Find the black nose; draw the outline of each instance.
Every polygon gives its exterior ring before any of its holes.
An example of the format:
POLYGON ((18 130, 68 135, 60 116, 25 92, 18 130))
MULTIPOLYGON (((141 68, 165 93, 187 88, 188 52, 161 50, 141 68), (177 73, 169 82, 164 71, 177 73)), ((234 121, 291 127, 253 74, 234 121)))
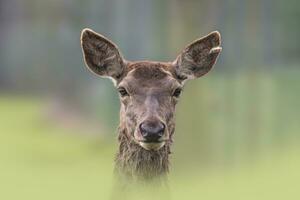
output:
POLYGON ((161 137, 163 136, 165 128, 165 126, 163 123, 159 122, 156 122, 146 121, 140 124, 140 130, 141 134, 147 142, 158 142, 161 137))

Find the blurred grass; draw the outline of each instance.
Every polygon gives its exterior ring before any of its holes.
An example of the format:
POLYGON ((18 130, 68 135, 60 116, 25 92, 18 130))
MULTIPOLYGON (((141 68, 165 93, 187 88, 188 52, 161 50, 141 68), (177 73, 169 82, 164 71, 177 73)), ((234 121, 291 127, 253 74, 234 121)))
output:
POLYGON ((109 194, 111 179, 113 154, 111 144, 102 143, 98 140, 72 134, 64 129, 55 128, 55 126, 50 126, 41 119, 41 108, 42 102, 31 99, 7 97, 1 97, 0 102, 0 119, 1 123, 0 130, 0 199, 86 199, 90 197, 98 199, 106 199, 109 194))
MULTIPOLYGON (((268 75, 238 76, 221 77, 217 76, 194 83, 201 89, 196 92, 192 90, 196 86, 187 86, 179 107, 176 138, 170 177, 171 195, 174 199, 261 199, 300 199, 300 168, 299 125, 296 121, 299 113, 298 101, 299 97, 297 81, 299 72, 291 72, 268 75), (256 132, 258 140, 248 141, 247 136, 252 131, 256 132), (205 157, 206 153, 210 158, 200 159, 201 164, 191 162, 199 157, 205 157), (209 160, 215 167, 203 167, 203 163, 209 160), (223 161, 233 160, 234 164, 224 165, 223 161), (282 143, 280 134, 285 134, 286 141, 282 143), (197 131, 207 137, 196 136, 197 131), (245 153, 250 149, 255 151, 251 154, 245 153), (251 148, 250 145, 258 145, 251 148), (258 116, 253 118, 253 114, 258 116)), ((52 123, 46 122, 42 115, 44 104, 43 99, 36 99, 17 96, 0 96, 0 199, 97 199, 107 199, 110 195, 113 183, 113 158, 117 147, 110 139, 87 137, 82 134, 73 134, 74 130, 65 129, 52 123)))
POLYGON ((207 173, 201 176, 191 176, 174 179, 172 187, 173 191, 174 199, 185 199, 187 196, 190 199, 222 199, 251 200, 255 199, 260 200, 300 199, 300 193, 299 189, 300 179, 300 160, 299 155, 300 151, 299 146, 296 145, 281 152, 274 152, 267 157, 258 161, 249 163, 245 163, 237 168, 218 171, 214 170, 206 171, 207 173))

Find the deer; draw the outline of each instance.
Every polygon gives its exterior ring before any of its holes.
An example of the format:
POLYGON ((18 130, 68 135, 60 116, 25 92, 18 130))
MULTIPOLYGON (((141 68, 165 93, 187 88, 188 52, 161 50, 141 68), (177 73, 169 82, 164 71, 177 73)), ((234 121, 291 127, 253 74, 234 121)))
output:
POLYGON ((149 181, 166 177, 169 171, 171 147, 175 130, 175 109, 186 81, 201 77, 209 72, 214 66, 221 51, 221 37, 219 32, 215 31, 203 37, 192 42, 184 48, 173 62, 143 61, 129 61, 124 59, 117 45, 102 35, 90 29, 86 28, 81 31, 81 44, 85 65, 91 72, 101 77, 105 77, 110 78, 119 94, 120 102, 120 121, 118 129, 118 140, 119 148, 115 160, 115 171, 118 176, 128 181, 132 180, 137 181, 149 181))

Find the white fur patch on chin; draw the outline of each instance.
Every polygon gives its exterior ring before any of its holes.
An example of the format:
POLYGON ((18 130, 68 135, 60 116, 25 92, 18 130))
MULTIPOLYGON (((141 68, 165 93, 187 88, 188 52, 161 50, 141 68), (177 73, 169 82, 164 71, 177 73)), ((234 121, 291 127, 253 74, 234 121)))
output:
POLYGON ((158 150, 165 145, 165 142, 151 143, 149 143, 139 142, 140 146, 142 146, 144 149, 149 150, 158 150))

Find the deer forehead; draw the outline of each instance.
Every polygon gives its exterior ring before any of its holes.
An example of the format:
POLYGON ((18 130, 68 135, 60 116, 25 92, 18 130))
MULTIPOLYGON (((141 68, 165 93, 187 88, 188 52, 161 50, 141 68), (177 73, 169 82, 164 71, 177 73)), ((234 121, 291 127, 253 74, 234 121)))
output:
POLYGON ((170 71, 168 70, 167 66, 160 63, 152 63, 150 62, 146 64, 144 63, 139 63, 135 64, 127 74, 119 84, 119 87, 125 87, 132 91, 142 93, 151 90, 151 91, 162 92, 169 91, 173 89, 181 86, 180 82, 176 79, 174 77, 170 71))

